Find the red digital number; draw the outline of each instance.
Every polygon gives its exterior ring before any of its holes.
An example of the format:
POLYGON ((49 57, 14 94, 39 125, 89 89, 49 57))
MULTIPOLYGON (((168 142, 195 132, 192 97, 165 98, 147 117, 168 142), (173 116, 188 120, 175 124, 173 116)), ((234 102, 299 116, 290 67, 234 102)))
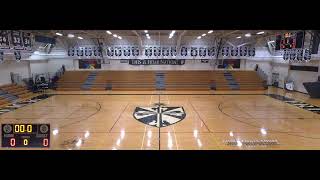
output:
POLYGON ((12 146, 12 147, 16 145, 16 141, 15 138, 11 138, 10 141, 10 146, 12 146))
POLYGON ((47 142, 49 142, 47 138, 46 138, 44 139, 43 140, 43 146, 46 147, 47 147, 49 143, 47 142))

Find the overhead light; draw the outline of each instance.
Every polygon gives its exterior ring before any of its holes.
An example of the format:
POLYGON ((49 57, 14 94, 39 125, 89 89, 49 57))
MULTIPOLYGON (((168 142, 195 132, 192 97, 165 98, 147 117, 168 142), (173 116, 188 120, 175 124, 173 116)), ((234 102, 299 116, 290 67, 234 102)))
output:
POLYGON ((260 31, 262 32, 255 33, 258 35, 264 34, 264 31, 260 31))
POLYGON ((149 34, 146 34, 146 36, 149 36, 149 34))
POLYGON ((118 39, 122 39, 122 37, 120 36, 118 36, 118 39))
POLYGON ((198 36, 197 39, 201 39, 201 36, 198 36))
POLYGON ((150 39, 150 36, 147 36, 148 39, 150 39))
POLYGON ((63 36, 63 34, 56 32, 58 33, 54 33, 59 36, 63 36))
POLYGON ((79 36, 78 39, 83 39, 83 38, 79 36))
POLYGON ((113 34, 109 31, 105 31, 110 35, 113 34))
POLYGON ((252 34, 249 33, 245 34, 245 37, 251 37, 251 35, 252 34))
POLYGON ((211 30, 207 32, 209 33, 207 34, 211 34, 213 31, 213 30, 211 30))
POLYGON ((203 37, 207 35, 206 34, 202 34, 203 37))
POLYGON ((239 36, 235 38, 239 39, 242 38, 240 37, 242 36, 239 36))
POLYGON ((174 30, 170 33, 169 38, 170 39, 171 39, 176 31, 174 30))
POLYGON ((148 30, 144 30, 145 33, 148 33, 148 30))
POLYGON ((74 38, 74 35, 72 34, 68 34, 69 39, 70 38, 74 38))
POLYGON ((117 38, 119 36, 116 34, 112 34, 114 35, 112 36, 117 38))
POLYGON ((268 42, 270 43, 274 43, 276 41, 273 40, 271 41, 268 42))

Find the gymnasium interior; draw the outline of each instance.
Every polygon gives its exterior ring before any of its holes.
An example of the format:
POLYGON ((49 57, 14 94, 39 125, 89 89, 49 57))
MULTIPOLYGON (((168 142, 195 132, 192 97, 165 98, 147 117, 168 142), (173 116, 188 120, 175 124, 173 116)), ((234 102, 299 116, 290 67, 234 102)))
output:
POLYGON ((320 150, 320 57, 319 53, 320 31, 315 30, 150 30, 0 30, 0 100, 1 150, 231 150, 320 150))

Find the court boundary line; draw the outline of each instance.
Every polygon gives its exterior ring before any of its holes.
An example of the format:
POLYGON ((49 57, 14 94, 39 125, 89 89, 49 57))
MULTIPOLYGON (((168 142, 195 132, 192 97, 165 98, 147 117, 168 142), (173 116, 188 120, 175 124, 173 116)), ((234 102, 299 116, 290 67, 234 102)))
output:
POLYGON ((108 132, 111 132, 114 127, 119 120, 122 115, 125 111, 129 105, 129 103, 127 103, 127 104, 123 110, 122 111, 117 118, 117 119, 113 125, 108 132))
MULTIPOLYGON (((224 103, 225 102, 219 102, 218 108, 220 112, 229 117, 233 120, 237 121, 244 124, 248 125, 252 127, 260 129, 261 127, 255 125, 251 123, 243 121, 244 120, 240 120, 223 111, 223 109, 225 108, 221 107, 224 103)), ((268 129, 269 132, 278 133, 282 133, 286 134, 290 136, 294 136, 299 137, 310 139, 318 139, 319 141, 320 137, 318 138, 314 137, 310 137, 301 135, 292 134, 292 132, 285 132, 277 130, 272 129, 268 129)), ((271 97, 270 98, 275 100, 277 100, 271 97)), ((284 101, 283 103, 285 103, 284 101)))

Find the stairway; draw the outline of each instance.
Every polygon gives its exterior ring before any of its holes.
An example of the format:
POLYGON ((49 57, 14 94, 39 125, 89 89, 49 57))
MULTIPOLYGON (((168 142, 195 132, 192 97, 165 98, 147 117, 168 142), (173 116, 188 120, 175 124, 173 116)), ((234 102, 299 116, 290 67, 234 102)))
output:
POLYGON ((155 74, 156 78, 155 76, 156 80, 156 90, 165 90, 165 74, 162 72, 156 72, 155 74))
POLYGON ((224 76, 225 78, 228 82, 229 86, 231 90, 238 90, 240 89, 239 85, 234 79, 231 73, 226 71, 225 73, 224 71, 224 76))
POLYGON ((97 72, 95 71, 92 72, 91 71, 87 78, 85 82, 82 84, 81 89, 84 90, 90 90, 91 87, 96 78, 97 74, 97 72))

